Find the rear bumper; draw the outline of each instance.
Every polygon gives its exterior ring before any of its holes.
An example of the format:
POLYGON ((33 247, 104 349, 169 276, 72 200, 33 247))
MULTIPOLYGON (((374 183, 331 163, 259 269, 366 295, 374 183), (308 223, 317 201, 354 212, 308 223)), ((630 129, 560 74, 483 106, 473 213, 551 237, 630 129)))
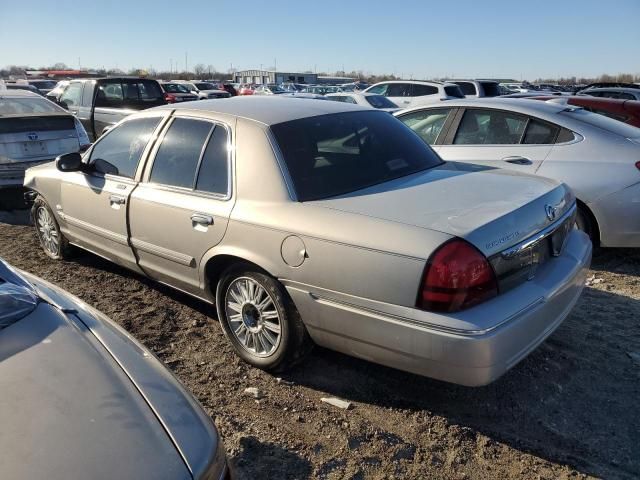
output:
POLYGON ((602 247, 640 247, 640 182, 608 195, 588 205, 598 222, 602 247))
POLYGON ((568 315, 582 292, 590 263, 592 247, 588 237, 575 229, 569 236, 563 254, 551 260, 540 269, 534 279, 486 303, 456 314, 442 315, 419 311, 410 318, 397 315, 398 309, 381 304, 375 310, 357 304, 357 299, 350 303, 290 285, 287 288, 299 310, 311 336, 317 344, 354 356, 395 368, 466 386, 481 386, 494 381, 524 358, 552 333, 568 315), (462 329, 451 325, 466 325, 462 329))

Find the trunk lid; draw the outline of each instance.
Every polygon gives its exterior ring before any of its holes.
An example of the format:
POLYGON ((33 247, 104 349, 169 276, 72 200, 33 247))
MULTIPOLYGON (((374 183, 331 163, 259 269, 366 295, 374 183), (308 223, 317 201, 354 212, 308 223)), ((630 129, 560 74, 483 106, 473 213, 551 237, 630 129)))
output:
POLYGON ((10 168, 11 164, 31 161, 35 161, 54 158, 61 154, 76 151, 80 148, 73 115, 59 113, 45 114, 40 113, 30 115, 26 114, 1 116, 0 121, 0 164, 4 164, 6 168, 10 168))
POLYGON ((308 203, 324 207, 438 231, 466 239, 489 257, 530 237, 548 227, 570 210, 575 198, 566 186, 554 180, 507 170, 469 164, 447 162, 441 166, 413 175, 338 197, 308 203))

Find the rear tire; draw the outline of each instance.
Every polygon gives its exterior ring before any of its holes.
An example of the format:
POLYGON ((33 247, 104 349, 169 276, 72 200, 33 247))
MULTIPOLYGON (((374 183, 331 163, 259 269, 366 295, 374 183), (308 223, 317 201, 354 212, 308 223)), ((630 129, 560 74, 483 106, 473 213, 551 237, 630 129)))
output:
POLYGON ((271 372, 284 371, 299 363, 312 348, 312 342, 296 308, 283 286, 274 278, 249 265, 236 265, 224 272, 218 283, 216 291, 216 305, 219 319, 224 332, 238 356, 251 365, 271 372))
POLYGON ((31 211, 32 220, 36 230, 36 235, 45 253, 51 258, 55 260, 62 260, 71 257, 73 252, 73 248, 69 243, 67 239, 61 231, 57 221, 51 209, 42 197, 38 196, 34 201, 31 211))
POLYGON ((591 216, 589 212, 585 211, 584 207, 578 206, 576 220, 576 224, 577 228, 587 234, 590 238, 593 244, 596 245, 599 240, 597 237, 597 229, 591 216))

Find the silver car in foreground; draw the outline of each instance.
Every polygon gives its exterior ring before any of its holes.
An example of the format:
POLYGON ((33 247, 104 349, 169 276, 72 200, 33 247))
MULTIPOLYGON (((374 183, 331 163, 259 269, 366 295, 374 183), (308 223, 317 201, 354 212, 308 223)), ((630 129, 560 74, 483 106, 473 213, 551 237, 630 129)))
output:
POLYGON ((0 478, 5 479, 187 479, 220 480, 228 474, 223 445, 211 420, 198 403, 160 362, 156 357, 105 316, 61 289, 37 277, 14 269, 0 259, 0 423, 2 430, 0 437, 0 478))
POLYGON ((431 145, 444 160, 467 162, 493 168, 500 168, 552 178, 565 183, 571 188, 578 200, 578 226, 589 234, 594 242, 604 247, 640 247, 640 129, 578 107, 527 99, 500 98, 450 101, 443 105, 414 108, 394 114, 431 145))
POLYGON ((239 356, 253 365, 273 371, 293 365, 315 343, 385 365, 465 385, 481 385, 491 382, 527 355, 564 320, 581 293, 591 257, 591 243, 585 234, 573 228, 577 206, 570 190, 556 181, 500 170, 443 162, 418 136, 387 112, 335 102, 261 97, 238 97, 223 101, 206 101, 156 108, 129 117, 95 143, 84 156, 66 155, 53 164, 30 169, 24 185, 32 190, 33 218, 44 251, 54 259, 66 257, 74 244, 216 305, 221 326, 239 356))

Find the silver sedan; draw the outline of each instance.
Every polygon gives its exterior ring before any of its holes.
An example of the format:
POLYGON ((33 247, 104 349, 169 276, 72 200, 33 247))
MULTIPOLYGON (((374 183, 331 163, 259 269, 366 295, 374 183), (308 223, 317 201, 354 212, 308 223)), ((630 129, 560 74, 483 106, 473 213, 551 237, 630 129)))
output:
POLYGON ((264 96, 154 108, 129 117, 95 143, 85 155, 65 155, 54 164, 29 169, 25 185, 31 192, 36 230, 46 254, 57 260, 72 254, 74 244, 216 305, 221 326, 238 355, 251 364, 274 372, 291 366, 300 360, 313 343, 393 367, 465 385, 481 385, 493 381, 533 350, 564 320, 581 293, 591 256, 591 243, 585 234, 573 228, 576 207, 573 195, 565 185, 549 179, 501 170, 444 162, 408 128, 386 112, 336 102, 273 98, 264 96))
POLYGON ((444 160, 468 162, 494 168, 500 168, 552 178, 565 183, 572 189, 578 199, 578 226, 589 234, 595 243, 605 247, 640 247, 640 129, 575 106, 553 104, 526 99, 451 100, 444 105, 419 107, 394 114, 432 146, 444 160))
POLYGON ((223 445, 209 416, 155 356, 109 319, 77 298, 38 277, 14 269, 0 260, 0 412, 2 461, 0 465, 0 479, 147 479, 222 480, 228 473, 223 445))

